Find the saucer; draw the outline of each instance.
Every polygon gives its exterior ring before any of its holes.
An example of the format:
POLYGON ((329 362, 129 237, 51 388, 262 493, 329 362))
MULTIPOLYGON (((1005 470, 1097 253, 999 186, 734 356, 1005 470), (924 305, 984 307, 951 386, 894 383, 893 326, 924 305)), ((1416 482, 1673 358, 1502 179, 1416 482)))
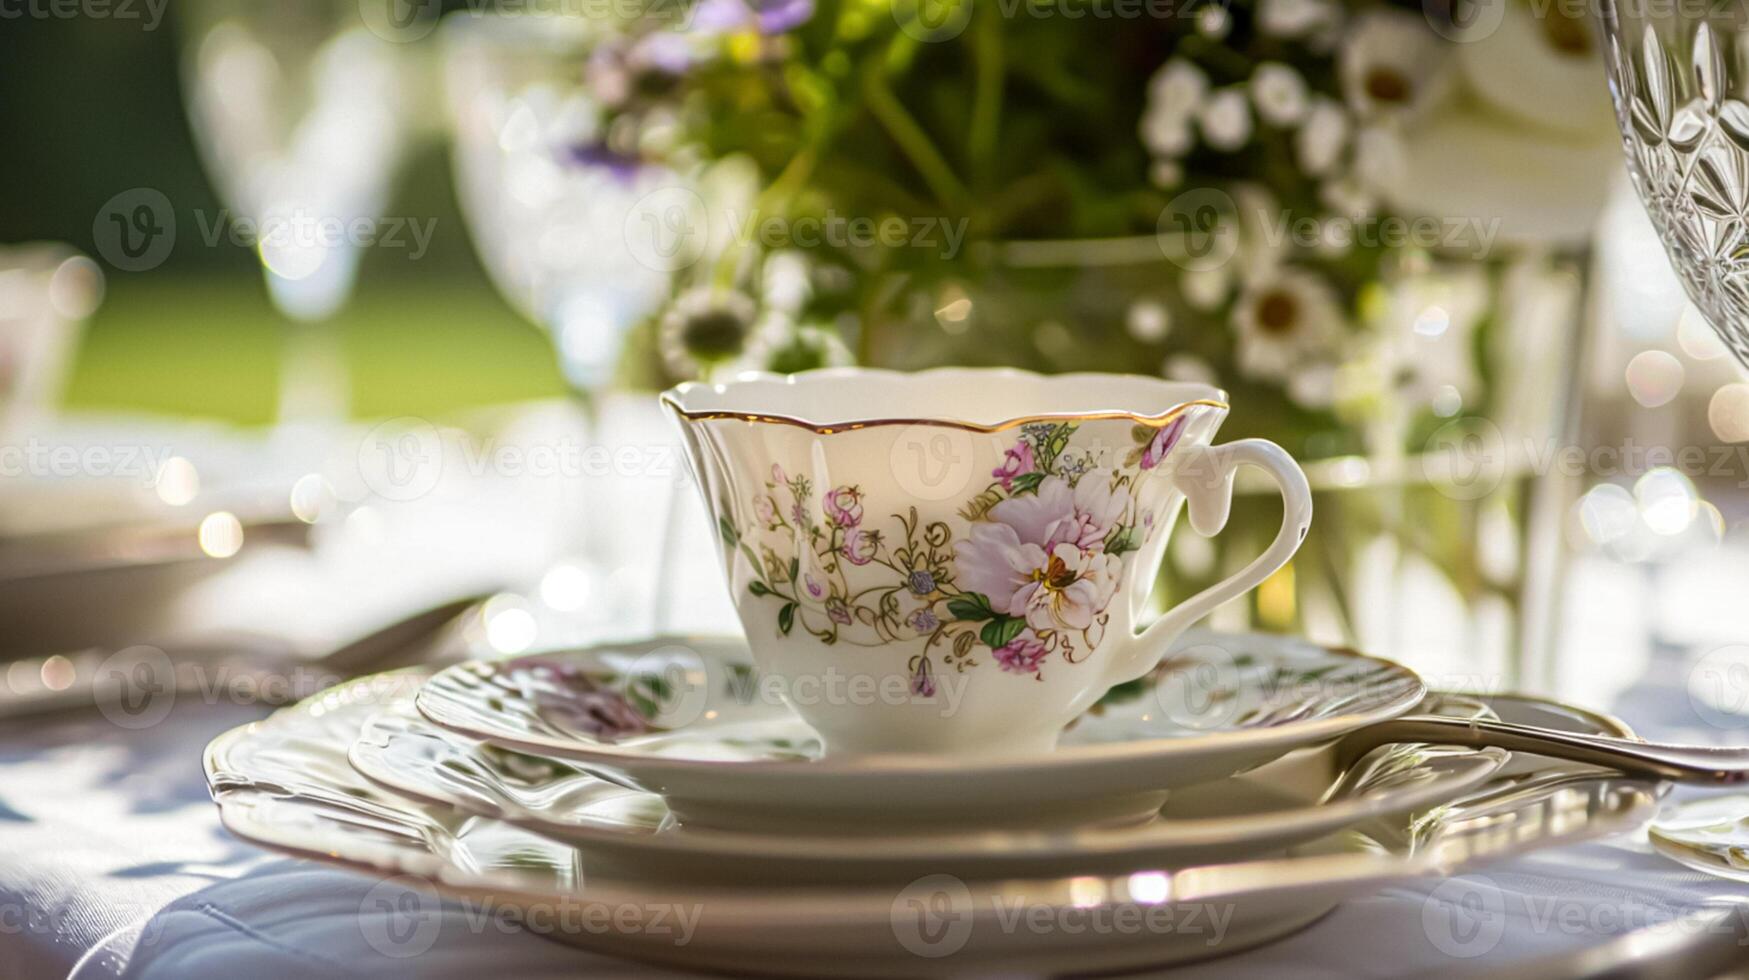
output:
POLYGON ((788 707, 776 679, 757 674, 741 639, 677 637, 457 665, 435 675, 417 694, 416 707, 429 721, 463 735, 533 754, 571 761, 610 782, 662 795, 679 820, 691 826, 815 833, 841 832, 857 827, 1075 827, 1152 818, 1167 792, 1249 770, 1303 746, 1323 743, 1361 726, 1403 714, 1422 699, 1426 687, 1410 670, 1388 661, 1284 636, 1198 632, 1183 637, 1154 672, 1115 689, 1067 729, 1055 751, 1034 756, 983 758, 901 754, 822 757, 819 738, 788 707))
MULTIPOLYGON (((1089 873, 1141 866, 1172 867, 1263 856, 1371 819, 1395 816, 1445 803, 1496 773, 1509 757, 1503 750, 1417 745, 1385 746, 1344 770, 1334 744, 1302 749, 1241 776, 1199 784, 1171 794, 1159 818, 1118 827, 1044 831, 987 830, 981 827, 933 828, 914 834, 837 836, 724 831, 681 825, 656 795, 625 789, 563 762, 465 738, 424 721, 405 698, 368 718, 348 755, 352 766, 372 783, 418 802, 505 821, 579 847, 594 866, 633 869, 643 875, 698 880, 822 882, 940 873, 971 877, 1089 873)), ((1496 716, 1482 700, 1435 694, 1418 711, 1458 717, 1496 716)))
POLYGON ((940 873, 854 885, 770 888, 669 882, 596 869, 582 851, 509 824, 414 802, 376 788, 350 769, 345 753, 366 717, 410 694, 419 676, 399 673, 355 681, 218 737, 207 749, 204 768, 224 826, 242 838, 284 853, 380 875, 383 900, 366 909, 368 928, 435 941, 451 930, 463 937, 483 908, 564 943, 694 969, 806 976, 961 976, 971 973, 1104 972, 1186 962, 1237 951, 1302 929, 1342 901, 1418 877, 1461 874, 1525 850, 1568 843, 1640 825, 1654 810, 1657 784, 1619 779, 1595 770, 1521 756, 1514 759, 1515 776, 1497 776, 1446 806, 1319 839, 1272 859, 1171 869, 1142 866, 1124 872, 984 881, 940 873), (448 919, 435 903, 441 894, 468 903, 448 919), (690 932, 672 928, 677 912, 686 911, 690 932), (600 922, 632 923, 628 928, 591 928, 600 922))

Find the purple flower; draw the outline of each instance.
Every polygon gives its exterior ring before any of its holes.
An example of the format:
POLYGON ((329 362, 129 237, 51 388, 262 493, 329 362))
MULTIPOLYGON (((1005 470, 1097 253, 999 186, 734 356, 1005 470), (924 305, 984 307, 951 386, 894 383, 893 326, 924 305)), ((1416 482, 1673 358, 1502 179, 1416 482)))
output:
POLYGON ((918 569, 911 572, 907 579, 908 588, 915 594, 919 596, 924 596, 936 591, 936 582, 932 574, 927 569, 918 569))
POLYGON ((933 697, 936 693, 936 688, 933 677, 933 669, 929 657, 918 657, 918 662, 911 679, 910 689, 912 694, 922 697, 933 697))
POLYGON ((930 608, 921 608, 912 613, 907 622, 919 635, 926 635, 932 633, 939 625, 939 619, 930 608))
POLYGON ((830 522, 841 528, 856 528, 863 520, 862 493, 859 488, 852 486, 841 486, 830 491, 823 498, 824 512, 830 522))
POLYGON ((1188 414, 1181 414, 1170 423, 1156 431, 1143 454, 1140 465, 1143 470, 1153 469, 1163 461, 1179 441, 1188 419, 1188 414))
POLYGON ((994 657, 1003 671, 1039 675, 1043 658, 1048 654, 1047 648, 1031 630, 1024 630, 1006 645, 993 651, 994 657))
POLYGON ((754 507, 756 515, 762 525, 769 526, 775 523, 776 517, 775 505, 770 495, 760 494, 754 498, 754 507))
POLYGON ((1005 457, 1001 466, 992 471, 992 476, 1000 480, 1005 491, 1012 491, 1014 480, 1019 476, 1034 472, 1036 465, 1032 444, 1022 439, 1005 452, 1005 457))
POLYGON ((692 19, 695 29, 715 33, 727 33, 751 27, 766 35, 778 34, 792 29, 806 22, 812 17, 815 7, 814 0, 701 0, 692 19))
POLYGON ((791 516, 798 525, 805 526, 809 523, 809 515, 807 510, 802 501, 798 500, 793 503, 791 510, 791 516))
POLYGON ((990 510, 991 521, 973 524, 969 536, 956 545, 957 584, 966 591, 983 593, 996 611, 1022 618, 1035 630, 1089 629, 1114 597, 1122 570, 1120 558, 1104 553, 1104 541, 1120 515, 1125 501, 1097 480, 1084 479, 1072 490, 1061 477, 1048 477, 1040 484, 1037 495, 1009 498, 990 510))
POLYGON ((808 21, 813 15, 815 8, 814 0, 751 0, 751 6, 755 12, 760 32, 769 35, 790 30, 808 21))
POLYGON ((642 161, 637 157, 616 152, 602 142, 589 142, 569 146, 565 152, 565 162, 587 169, 605 172, 619 183, 628 185, 635 181, 642 166, 642 161))
POLYGON ((806 590, 810 597, 817 600, 823 598, 826 594, 826 590, 824 586, 812 573, 804 575, 804 585, 806 590))
POLYGON ((825 607, 829 618, 833 621, 842 625, 849 625, 852 621, 851 611, 843 598, 838 596, 834 596, 827 600, 825 607))

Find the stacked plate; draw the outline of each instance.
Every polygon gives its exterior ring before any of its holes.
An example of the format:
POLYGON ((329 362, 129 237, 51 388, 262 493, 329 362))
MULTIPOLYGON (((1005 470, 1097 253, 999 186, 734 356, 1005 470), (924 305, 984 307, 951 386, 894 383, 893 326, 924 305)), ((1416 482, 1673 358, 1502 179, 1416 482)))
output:
POLYGON ((1034 757, 986 759, 910 756, 821 757, 819 740, 774 694, 737 640, 677 638, 366 677, 217 738, 206 755, 207 777, 228 829, 271 848, 384 874, 417 874, 444 892, 530 912, 570 909, 613 928, 552 929, 555 938, 646 959, 708 968, 819 976, 1120 969, 1208 957, 1258 944, 1305 926, 1347 898, 1416 876, 1452 874, 1510 853, 1633 826, 1649 816, 1660 787, 1598 770, 1495 750, 1389 744, 1362 754, 1346 750, 1343 735, 1409 712, 1502 719, 1581 732, 1627 734, 1617 721, 1545 700, 1429 693, 1410 671, 1389 662, 1278 636, 1190 636, 1149 676, 1116 689, 1066 731, 1057 749, 1034 757))

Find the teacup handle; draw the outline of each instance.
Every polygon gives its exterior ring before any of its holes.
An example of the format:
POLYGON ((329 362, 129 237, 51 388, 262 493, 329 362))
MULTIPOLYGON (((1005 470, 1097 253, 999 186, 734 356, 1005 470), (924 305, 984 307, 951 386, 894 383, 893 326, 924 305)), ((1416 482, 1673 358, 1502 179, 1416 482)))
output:
POLYGON ((1191 528, 1205 537, 1220 533, 1229 516, 1236 468, 1250 464, 1266 471, 1275 481, 1284 501, 1282 527, 1267 549, 1238 572, 1174 606, 1145 629, 1131 637, 1128 650, 1115 660, 1111 685, 1137 679, 1155 667, 1171 642, 1184 630, 1223 603, 1258 586, 1293 557, 1310 526, 1313 504, 1307 477, 1293 458, 1278 445, 1265 439, 1246 439, 1220 445, 1189 450, 1174 472, 1174 486, 1184 494, 1191 528))

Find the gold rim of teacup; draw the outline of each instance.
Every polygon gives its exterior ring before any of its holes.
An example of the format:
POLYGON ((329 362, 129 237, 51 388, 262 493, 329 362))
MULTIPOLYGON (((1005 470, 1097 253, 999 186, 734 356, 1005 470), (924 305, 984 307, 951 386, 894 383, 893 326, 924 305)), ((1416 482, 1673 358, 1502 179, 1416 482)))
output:
POLYGON ((737 420, 756 423, 789 425, 825 435, 881 426, 931 426, 957 429, 980 433, 996 433, 1030 424, 1075 421, 1126 420, 1148 427, 1162 428, 1193 408, 1204 407, 1229 410, 1229 403, 1213 399, 1197 399, 1181 403, 1161 413, 1149 415, 1114 410, 1085 412, 1045 413, 1019 417, 989 424, 942 418, 874 418, 832 423, 816 423, 788 415, 716 409, 684 409, 671 389, 660 396, 661 403, 679 416, 690 421, 737 420))

